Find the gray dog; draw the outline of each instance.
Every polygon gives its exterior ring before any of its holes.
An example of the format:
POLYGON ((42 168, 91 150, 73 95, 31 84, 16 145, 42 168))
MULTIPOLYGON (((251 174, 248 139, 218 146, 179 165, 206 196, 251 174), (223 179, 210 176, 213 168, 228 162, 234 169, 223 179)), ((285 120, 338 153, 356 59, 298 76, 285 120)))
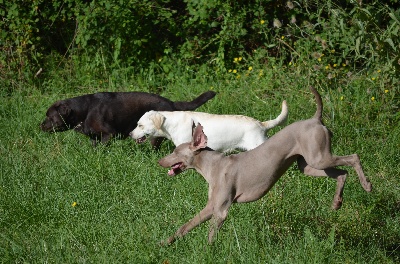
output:
POLYGON ((361 184, 365 191, 370 192, 372 188, 371 183, 365 177, 358 155, 338 156, 332 155, 330 147, 331 141, 330 131, 324 126, 321 120, 323 107, 321 97, 312 86, 311 90, 315 96, 317 104, 317 110, 313 118, 307 120, 296 122, 284 128, 255 149, 235 155, 226 156, 207 147, 207 138, 200 124, 194 128, 192 141, 178 146, 173 153, 159 160, 159 164, 164 167, 171 167, 168 175, 173 176, 187 169, 195 168, 209 184, 208 201, 204 209, 192 219, 177 230, 175 234, 168 238, 164 243, 169 244, 173 243, 176 239, 185 235, 195 227, 204 222, 211 219, 208 241, 211 243, 216 232, 221 226, 226 218, 230 207, 232 203, 241 203, 254 201, 259 199, 265 195, 292 164, 296 161, 301 172, 311 176, 327 176, 337 181, 336 192, 333 201, 332 208, 336 210, 341 207, 343 190, 347 174, 346 170, 333 168, 337 166, 351 166, 356 170, 361 184))

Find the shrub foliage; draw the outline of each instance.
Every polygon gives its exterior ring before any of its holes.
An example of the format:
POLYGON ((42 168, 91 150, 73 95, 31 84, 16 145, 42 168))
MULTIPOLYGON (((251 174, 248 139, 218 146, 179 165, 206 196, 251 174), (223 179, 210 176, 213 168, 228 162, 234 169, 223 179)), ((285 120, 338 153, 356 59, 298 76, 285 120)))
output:
POLYGON ((397 5, 398 0, 364 2, 360 1, 283 1, 263 0, 241 1, 203 0, 190 1, 186 0, 128 0, 112 1, 102 0, 94 1, 60 0, 48 1, 40 0, 26 1, 22 0, 8 1, 0 0, 0 17, 1 41, 0 70, 4 81, 18 73, 18 78, 25 78, 25 74, 34 74, 50 56, 52 60, 56 59, 58 64, 73 59, 85 57, 93 69, 108 67, 132 66, 137 69, 147 68, 153 63, 159 63, 161 70, 168 73, 177 61, 190 65, 210 65, 213 70, 223 72, 232 67, 235 58, 239 56, 257 58, 264 61, 268 58, 278 58, 287 62, 303 61, 322 57, 332 65, 344 64, 358 68, 374 68, 377 64, 393 76, 400 63, 399 51, 400 47, 400 10, 397 5), (162 59, 166 57, 173 58, 173 63, 162 59), (261 52, 262 56, 254 56, 256 52, 261 52))

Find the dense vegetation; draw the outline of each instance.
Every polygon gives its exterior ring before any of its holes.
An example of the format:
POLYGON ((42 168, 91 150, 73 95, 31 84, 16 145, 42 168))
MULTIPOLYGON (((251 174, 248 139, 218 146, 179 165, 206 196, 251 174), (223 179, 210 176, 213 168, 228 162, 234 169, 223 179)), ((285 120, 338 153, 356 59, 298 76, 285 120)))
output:
POLYGON ((311 263, 396 263, 400 261, 400 132, 399 121, 400 11, 397 1, 277 1, 261 0, 233 2, 218 0, 180 1, 122 0, 118 1, 0 0, 0 251, 0 262, 102 263, 311 263), (289 123, 310 117, 315 111, 314 100, 308 90, 309 85, 316 86, 323 98, 325 123, 334 133, 332 149, 338 155, 358 153, 374 189, 372 193, 364 193, 353 170, 349 169, 342 209, 336 212, 329 208, 336 184, 332 179, 304 177, 293 166, 265 197, 254 203, 234 205, 214 245, 207 245, 207 224, 202 225, 170 247, 160 247, 159 243, 204 206, 207 196, 207 185, 196 172, 187 172, 175 178, 169 178, 156 161, 173 150, 173 145, 166 141, 159 152, 152 151, 148 144, 139 145, 129 139, 93 148, 87 138, 73 131, 51 134, 42 133, 38 127, 48 106, 56 100, 98 91, 144 91, 157 93, 174 100, 190 99, 209 89, 217 91, 217 96, 198 110, 220 114, 242 114, 265 120, 278 115, 282 100, 287 100, 289 107, 289 123))
POLYGON ((2 81, 9 89, 15 88, 15 76, 27 81, 41 68, 43 78, 48 77, 54 69, 69 67, 81 70, 81 63, 94 76, 106 76, 116 69, 129 67, 135 74, 152 69, 171 78, 175 75, 174 69, 176 64, 185 65, 195 71, 202 66, 220 74, 236 67, 234 58, 242 58, 264 64, 273 58, 289 63, 311 67, 316 71, 329 67, 345 65, 352 70, 372 72, 379 68, 389 83, 397 80, 396 72, 399 68, 400 22, 400 11, 397 0, 365 2, 359 1, 282 1, 264 0, 229 2, 220 0, 180 1, 165 0, 161 1, 144 0, 98 1, 51 1, 31 0, 0 1, 1 54, 0 58, 2 81))

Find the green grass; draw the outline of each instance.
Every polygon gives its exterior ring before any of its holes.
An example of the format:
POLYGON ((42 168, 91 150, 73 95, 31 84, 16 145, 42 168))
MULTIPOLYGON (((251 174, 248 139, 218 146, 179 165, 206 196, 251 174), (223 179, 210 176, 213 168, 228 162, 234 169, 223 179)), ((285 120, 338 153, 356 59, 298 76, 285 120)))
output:
MULTIPOLYGON (((400 130, 395 110, 398 105, 398 88, 393 88, 386 94, 382 85, 372 84, 360 75, 351 80, 343 80, 329 84, 328 80, 314 79, 296 71, 284 70, 280 71, 270 68, 261 79, 254 76, 235 78, 190 78, 185 75, 172 81, 157 83, 148 76, 116 78, 112 76, 101 81, 80 77, 60 76, 45 82, 18 89, 10 96, 0 98, 0 262, 9 263, 259 263, 394 263, 400 261, 400 167, 399 146, 400 130), (315 102, 308 88, 310 82, 319 90, 323 98, 325 123, 334 133, 332 145, 334 153, 341 155, 355 153, 360 155, 367 176, 373 184, 373 192, 367 194, 361 187, 353 169, 349 168, 350 173, 345 187, 343 208, 333 212, 330 207, 335 190, 335 183, 332 179, 306 177, 292 167, 265 197, 253 203, 233 205, 228 216, 213 245, 207 245, 208 223, 202 225, 169 247, 160 247, 159 242, 166 238, 203 208, 207 198, 207 185, 201 176, 194 171, 189 171, 174 178, 167 177, 167 171, 157 164, 157 160, 174 150, 171 142, 165 142, 160 152, 152 151, 148 144, 138 145, 130 139, 113 141, 111 145, 92 148, 87 137, 71 131, 49 135, 40 131, 38 125, 43 118, 47 107, 56 100, 96 91, 118 91, 139 90, 155 92, 174 100, 191 99, 209 88, 218 91, 217 97, 197 110, 213 113, 243 114, 263 120, 279 115, 281 101, 287 99, 289 106, 289 123, 310 117, 315 112, 315 102)), ((281 128, 276 128, 268 134, 276 133, 281 128)))

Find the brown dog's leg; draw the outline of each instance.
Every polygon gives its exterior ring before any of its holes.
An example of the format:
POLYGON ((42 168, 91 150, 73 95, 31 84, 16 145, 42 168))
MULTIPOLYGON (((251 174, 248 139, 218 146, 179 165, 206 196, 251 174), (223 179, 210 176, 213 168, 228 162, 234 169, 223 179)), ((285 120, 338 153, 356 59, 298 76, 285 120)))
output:
POLYGON ((97 139, 91 139, 92 147, 96 147, 97 145, 97 139))
POLYGON ((332 209, 337 210, 342 206, 344 185, 346 180, 347 175, 347 171, 335 168, 329 168, 322 170, 316 169, 307 164, 305 160, 302 156, 300 156, 297 161, 298 165, 300 171, 305 174, 310 176, 321 177, 326 176, 334 179, 337 181, 337 185, 334 197, 332 204, 332 209))
POLYGON ((163 142, 164 138, 160 137, 155 137, 157 138, 151 138, 150 142, 152 146, 155 150, 159 150, 162 142, 163 142))

